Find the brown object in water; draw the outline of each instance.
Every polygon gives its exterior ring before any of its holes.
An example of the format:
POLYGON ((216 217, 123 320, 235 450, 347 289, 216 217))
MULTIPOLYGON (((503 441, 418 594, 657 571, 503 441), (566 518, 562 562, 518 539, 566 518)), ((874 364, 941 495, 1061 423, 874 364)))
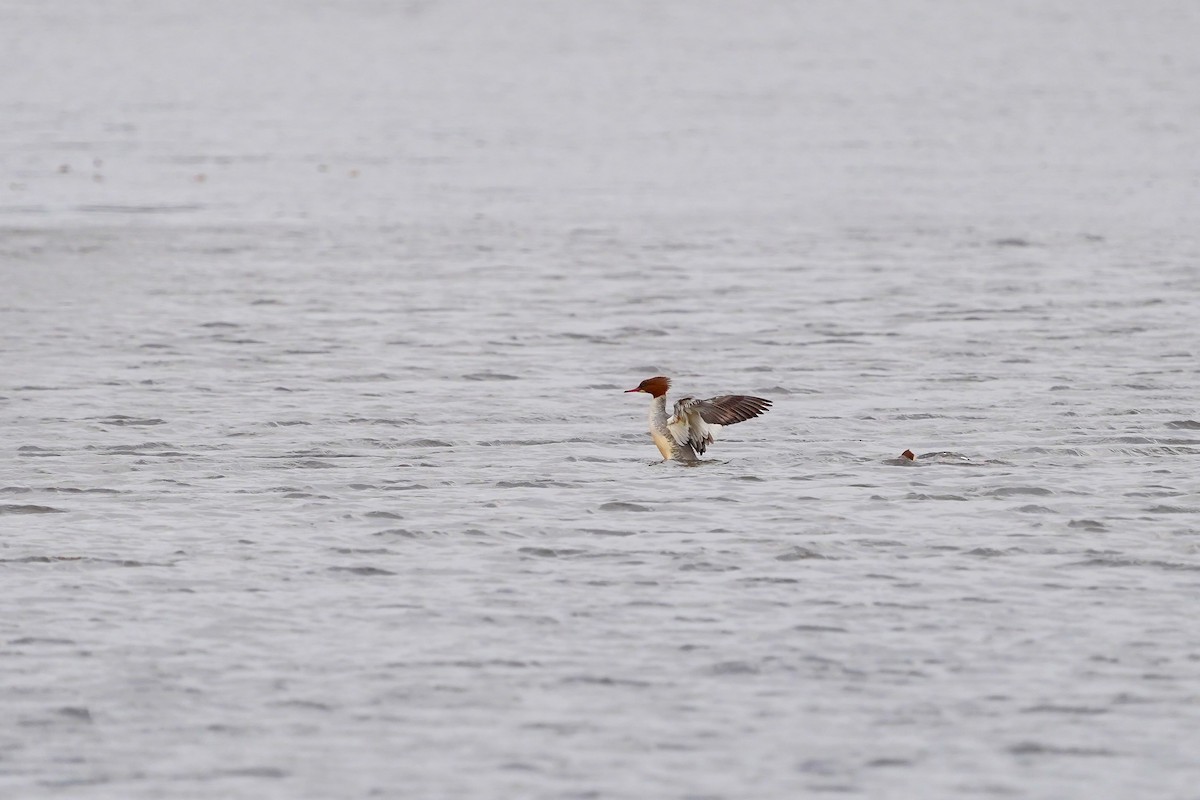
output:
POLYGON ((915 461, 916 456, 911 450, 907 449, 899 456, 910 461, 915 461))

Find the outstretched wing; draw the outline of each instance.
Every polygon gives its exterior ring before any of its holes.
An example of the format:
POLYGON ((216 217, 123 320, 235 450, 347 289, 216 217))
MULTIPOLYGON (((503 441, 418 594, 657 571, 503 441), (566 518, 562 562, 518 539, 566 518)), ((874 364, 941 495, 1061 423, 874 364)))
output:
POLYGON ((742 422, 760 415, 770 408, 771 401, 755 397, 739 395, 725 395, 702 401, 686 396, 675 403, 673 415, 667 421, 668 430, 678 444, 691 446, 698 454, 703 454, 712 442, 714 436, 722 427, 742 422))
POLYGON ((772 404, 770 400, 751 396, 737 395, 724 395, 701 401, 696 409, 708 425, 727 426, 748 420, 760 415, 769 409, 772 404))

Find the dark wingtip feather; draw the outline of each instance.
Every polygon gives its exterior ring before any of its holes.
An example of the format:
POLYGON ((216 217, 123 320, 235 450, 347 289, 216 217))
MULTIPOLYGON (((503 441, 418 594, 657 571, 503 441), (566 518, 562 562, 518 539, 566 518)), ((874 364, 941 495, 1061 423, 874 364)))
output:
POLYGON ((701 410, 703 418, 710 424, 731 425, 757 417, 769 409, 772 404, 770 400, 751 396, 731 395, 713 398, 705 402, 701 410))

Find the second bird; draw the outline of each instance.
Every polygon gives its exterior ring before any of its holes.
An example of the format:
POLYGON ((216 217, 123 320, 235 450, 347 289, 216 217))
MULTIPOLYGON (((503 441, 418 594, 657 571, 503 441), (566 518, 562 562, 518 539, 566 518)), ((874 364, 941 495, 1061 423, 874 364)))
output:
POLYGON ((649 393, 653 398, 649 414, 649 426, 651 437, 665 460, 696 461, 713 441, 713 435, 723 427, 745 421, 764 413, 771 405, 771 401, 761 398, 743 395, 723 395, 704 400, 686 397, 677 401, 670 416, 666 413, 666 394, 670 386, 670 379, 658 376, 644 380, 635 388, 626 391, 649 393))

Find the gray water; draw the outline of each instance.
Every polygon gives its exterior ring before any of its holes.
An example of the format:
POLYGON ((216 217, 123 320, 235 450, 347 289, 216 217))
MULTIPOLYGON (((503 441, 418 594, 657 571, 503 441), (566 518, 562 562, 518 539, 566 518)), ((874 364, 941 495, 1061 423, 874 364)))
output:
POLYGON ((5 3, 0 8, 0 797, 410 798, 1200 797, 1200 332, 1200 6, 1190 2, 483 3, 457 2, 5 3), (692 394, 751 393, 774 401, 767 416, 727 429, 700 467, 661 463, 645 429, 646 397, 621 392, 658 373, 692 394))

